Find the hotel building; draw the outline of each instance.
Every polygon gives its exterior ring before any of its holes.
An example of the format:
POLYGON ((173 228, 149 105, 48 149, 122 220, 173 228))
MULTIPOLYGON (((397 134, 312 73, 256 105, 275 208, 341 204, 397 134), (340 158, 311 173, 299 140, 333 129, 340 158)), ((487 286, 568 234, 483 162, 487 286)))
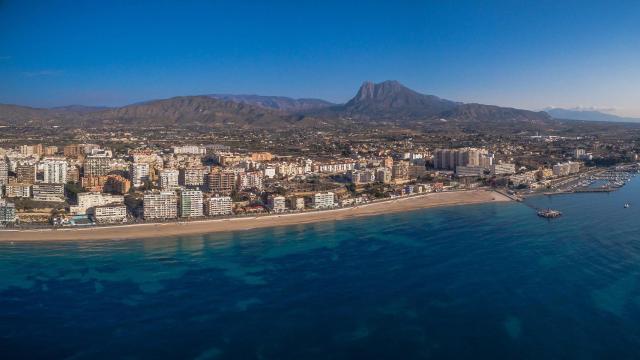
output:
POLYGON ((156 219, 171 219, 177 217, 177 202, 178 202, 176 193, 171 191, 149 191, 144 194, 143 201, 143 216, 145 220, 156 219))
POLYGON ((182 217, 199 217, 203 216, 203 196, 202 191, 198 190, 190 190, 182 189, 180 192, 180 205, 179 203, 180 215, 182 217))

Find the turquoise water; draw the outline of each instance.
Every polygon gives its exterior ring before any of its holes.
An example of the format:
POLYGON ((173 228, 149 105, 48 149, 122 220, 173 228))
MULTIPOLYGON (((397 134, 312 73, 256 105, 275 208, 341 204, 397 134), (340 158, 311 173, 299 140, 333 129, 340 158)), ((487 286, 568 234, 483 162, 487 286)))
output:
POLYGON ((589 359, 637 358, 640 351, 640 183, 636 180, 621 190, 610 194, 581 194, 530 199, 535 206, 559 208, 565 216, 551 221, 538 218, 530 207, 514 203, 432 209, 353 220, 205 236, 108 242, 0 243, 0 350, 2 359, 47 358, 98 359, 104 358, 289 359, 540 358, 589 359), (631 202, 631 208, 623 209, 624 202, 631 202))

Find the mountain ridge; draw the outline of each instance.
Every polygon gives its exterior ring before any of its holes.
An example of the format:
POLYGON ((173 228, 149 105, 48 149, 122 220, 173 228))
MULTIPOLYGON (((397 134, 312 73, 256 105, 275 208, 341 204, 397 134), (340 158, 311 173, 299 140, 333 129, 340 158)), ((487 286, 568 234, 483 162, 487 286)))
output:
POLYGON ((304 111, 328 107, 337 105, 322 99, 310 98, 294 98, 282 96, 271 96, 248 94, 208 94, 207 96, 215 99, 249 104, 258 106, 269 109, 280 110, 295 112, 304 111))
POLYGON ((353 98, 343 104, 335 104, 319 99, 297 99, 275 96, 247 95, 216 95, 178 96, 166 99, 153 100, 119 107, 102 109, 90 107, 74 106, 45 109, 25 107, 14 105, 0 105, 0 124, 11 125, 26 125, 105 126, 203 126, 207 127, 226 126, 280 128, 292 126, 341 125, 350 124, 372 125, 391 122, 399 126, 410 127, 432 125, 441 126, 444 121, 453 126, 477 129, 488 127, 513 126, 554 126, 553 120, 547 113, 482 104, 467 104, 420 93, 392 80, 378 83, 364 81, 353 98))
POLYGON ((626 117, 605 113, 601 111, 593 110, 565 109, 566 108, 546 108, 545 111, 553 117, 557 119, 578 120, 591 121, 614 122, 640 122, 640 118, 626 117))

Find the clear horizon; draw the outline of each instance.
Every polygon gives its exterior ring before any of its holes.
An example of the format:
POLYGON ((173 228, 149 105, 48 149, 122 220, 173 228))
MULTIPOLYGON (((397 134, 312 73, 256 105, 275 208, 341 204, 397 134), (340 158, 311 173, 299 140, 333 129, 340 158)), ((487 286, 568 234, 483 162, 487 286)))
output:
POLYGON ((510 1, 491 1, 480 4, 470 0, 451 3, 431 2, 324 2, 322 6, 285 1, 266 4, 259 2, 160 2, 108 2, 36 1, 28 3, 8 0, 0 3, 0 103, 45 107, 72 105, 119 106, 147 100, 201 94, 252 94, 323 99, 341 104, 353 96, 363 81, 397 80, 413 90, 453 100, 539 110, 549 107, 594 109, 623 116, 640 116, 640 43, 640 2, 621 1, 611 5, 603 1, 543 1, 515 4, 510 1))

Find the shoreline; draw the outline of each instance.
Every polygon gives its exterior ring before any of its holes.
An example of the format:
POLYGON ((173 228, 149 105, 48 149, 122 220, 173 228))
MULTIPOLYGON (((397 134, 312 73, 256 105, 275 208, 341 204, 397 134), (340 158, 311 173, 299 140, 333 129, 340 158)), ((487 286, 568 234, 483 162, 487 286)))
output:
POLYGON ((249 217, 235 217, 220 219, 210 219, 185 222, 151 223, 105 226, 101 227, 24 230, 0 230, 0 242, 15 241, 35 242, 46 241, 123 240, 128 239, 157 238, 179 236, 198 235, 221 232, 228 232, 294 225, 328 221, 337 221, 355 218, 403 212, 435 207, 479 204, 494 202, 509 202, 514 200, 498 192, 489 190, 460 191, 433 193, 393 199, 350 207, 317 211, 249 217))

